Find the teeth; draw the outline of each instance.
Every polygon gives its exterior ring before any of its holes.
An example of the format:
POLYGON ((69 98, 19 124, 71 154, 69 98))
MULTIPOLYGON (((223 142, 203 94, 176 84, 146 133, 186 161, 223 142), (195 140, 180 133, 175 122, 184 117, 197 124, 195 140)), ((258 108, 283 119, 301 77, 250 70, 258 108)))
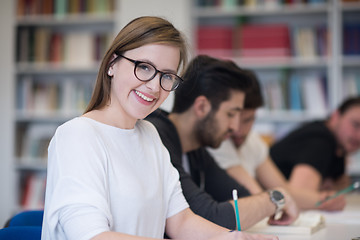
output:
POLYGON ((150 102, 154 100, 154 99, 147 97, 143 94, 137 91, 134 92, 140 97, 146 101, 150 102))

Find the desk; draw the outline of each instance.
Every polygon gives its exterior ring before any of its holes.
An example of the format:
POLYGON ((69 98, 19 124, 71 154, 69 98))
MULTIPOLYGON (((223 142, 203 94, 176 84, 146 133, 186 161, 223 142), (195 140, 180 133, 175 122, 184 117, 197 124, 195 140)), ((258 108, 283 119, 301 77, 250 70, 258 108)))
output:
POLYGON ((360 193, 359 192, 346 195, 347 204, 344 210, 340 212, 321 212, 325 218, 326 226, 320 230, 311 235, 280 234, 278 236, 280 240, 350 240, 356 237, 360 237, 360 193))

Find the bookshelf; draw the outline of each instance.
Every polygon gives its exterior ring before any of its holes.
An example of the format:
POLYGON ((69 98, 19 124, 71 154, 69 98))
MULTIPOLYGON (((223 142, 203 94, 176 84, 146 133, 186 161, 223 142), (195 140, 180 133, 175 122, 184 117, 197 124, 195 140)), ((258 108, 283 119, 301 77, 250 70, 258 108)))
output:
MULTIPOLYGON (((339 74, 344 84, 339 84, 340 88, 339 91, 343 96, 360 94, 360 49, 359 45, 355 44, 356 42, 349 41, 349 38, 358 39, 356 43, 359 43, 360 29, 360 1, 343 1, 337 6, 341 10, 339 14, 339 25, 344 27, 342 29, 343 31, 339 42, 342 52, 344 53, 337 63, 341 67, 339 74), (352 48, 348 46, 352 46, 352 48)), ((358 180, 360 177, 360 151, 359 151, 349 158, 349 166, 347 170, 354 180, 358 180)))
POLYGON ((343 95, 349 95, 358 94, 360 89, 360 73, 359 69, 360 65, 360 48, 359 44, 360 28, 360 1, 345 1, 338 5, 341 10, 340 23, 343 27, 343 32, 341 35, 342 37, 340 41, 344 55, 340 61, 342 67, 341 71, 341 75, 343 78, 344 83, 342 86, 341 91, 343 95))
POLYGON ((194 24, 194 44, 197 52, 234 60, 241 67, 253 69, 257 74, 261 83, 265 100, 265 105, 258 113, 256 125, 259 131, 270 132, 276 140, 300 122, 325 117, 347 96, 360 93, 360 74, 359 70, 360 60, 359 40, 354 40, 360 30, 360 1, 356 0, 343 2, 336 0, 299 0, 285 1, 271 0, 267 1, 247 0, 225 0, 221 1, 203 0, 195 1, 192 13, 194 24), (227 34, 220 34, 221 30, 227 34))
POLYGON ((96 79, 97 71, 101 59, 113 39, 115 30, 115 0, 92 1, 94 0, 77 1, 47 0, 42 5, 42 1, 34 1, 18 0, 15 7, 16 11, 15 30, 15 54, 15 107, 14 126, 15 130, 14 158, 17 186, 15 211, 25 209, 38 209, 43 207, 48 144, 57 127, 64 122, 82 113, 91 96, 93 85, 96 79))
POLYGON ((1 37, 0 53, 0 69, 1 73, 0 90, 0 100, 2 109, 0 125, 0 159, 1 163, 0 172, 0 188, 2 199, 1 197, 0 212, 0 220, 1 224, 5 223, 9 216, 9 213, 15 201, 14 189, 16 189, 15 181, 15 176, 13 166, 13 151, 14 137, 13 130, 14 100, 15 85, 13 79, 15 68, 14 70, 13 54, 15 46, 14 43, 14 28, 15 22, 13 13, 15 8, 13 0, 5 0, 1 2, 0 13, 0 28, 2 33, 1 37))

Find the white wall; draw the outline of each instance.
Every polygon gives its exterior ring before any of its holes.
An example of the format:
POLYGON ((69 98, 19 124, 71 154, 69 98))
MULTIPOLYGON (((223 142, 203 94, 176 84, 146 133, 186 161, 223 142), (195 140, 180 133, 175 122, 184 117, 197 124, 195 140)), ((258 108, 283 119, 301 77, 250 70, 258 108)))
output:
POLYGON ((10 217, 15 206, 15 196, 14 196, 16 184, 15 183, 13 163, 12 158, 14 138, 13 118, 15 106, 14 97, 14 57, 14 10, 14 5, 16 1, 10 0, 2 0, 0 3, 0 66, 0 112, 1 110, 0 119, 0 228, 2 228, 7 219, 10 217))
MULTIPOLYGON (((192 48, 191 44, 192 34, 192 29, 191 10, 192 0, 117 0, 117 21, 116 31, 120 31, 121 28, 134 18, 147 15, 157 16, 162 17, 168 20, 178 29, 184 34, 187 39, 190 48, 192 48)), ((166 110, 170 111, 173 103, 173 93, 171 93, 167 99, 161 107, 166 110)))

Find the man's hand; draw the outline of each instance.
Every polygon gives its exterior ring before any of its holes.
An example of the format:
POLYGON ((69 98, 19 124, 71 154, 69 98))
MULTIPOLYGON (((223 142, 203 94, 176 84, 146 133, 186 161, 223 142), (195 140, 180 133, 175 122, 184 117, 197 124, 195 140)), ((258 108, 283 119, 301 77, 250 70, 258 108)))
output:
POLYGON ((268 224, 273 225, 288 225, 295 221, 298 218, 299 214, 299 209, 291 196, 285 189, 281 188, 277 188, 275 189, 279 191, 284 195, 285 201, 285 205, 283 209, 282 210, 280 217, 274 215, 269 218, 268 223, 268 224))
POLYGON ((336 193, 335 191, 325 191, 321 192, 321 201, 324 201, 321 205, 320 205, 316 208, 320 210, 331 211, 340 211, 344 209, 346 204, 346 200, 344 195, 340 195, 336 197, 325 201, 324 200, 336 193))

